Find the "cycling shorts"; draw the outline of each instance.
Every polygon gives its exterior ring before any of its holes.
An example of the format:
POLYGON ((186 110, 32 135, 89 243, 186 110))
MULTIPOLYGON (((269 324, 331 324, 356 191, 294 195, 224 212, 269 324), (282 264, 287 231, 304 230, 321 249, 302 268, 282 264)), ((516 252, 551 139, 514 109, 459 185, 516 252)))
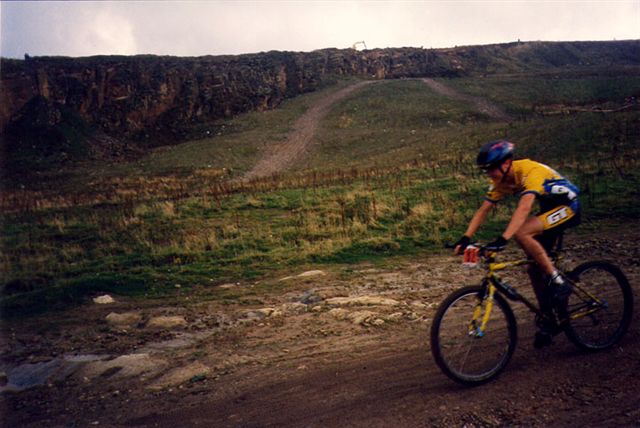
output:
POLYGON ((576 200, 568 205, 560 205, 553 208, 542 213, 537 214, 537 218, 541 221, 544 231, 558 228, 562 230, 571 227, 577 226, 580 222, 580 203, 576 200))
POLYGON ((581 221, 581 214, 580 205, 578 200, 574 200, 565 205, 559 205, 536 215, 543 225, 543 232, 535 238, 540 242, 547 252, 551 252, 557 240, 558 236, 567 229, 579 225, 581 221))

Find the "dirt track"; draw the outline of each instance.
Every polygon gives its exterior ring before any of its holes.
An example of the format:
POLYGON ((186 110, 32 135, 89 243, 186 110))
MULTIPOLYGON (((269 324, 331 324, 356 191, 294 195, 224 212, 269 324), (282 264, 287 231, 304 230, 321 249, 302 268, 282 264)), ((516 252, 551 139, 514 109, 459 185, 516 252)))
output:
MULTIPOLYGON (((119 302, 109 305, 88 304, 71 311, 5 325, 8 341, 3 348, 4 361, 9 367, 58 359, 63 355, 109 355, 107 360, 82 364, 65 374, 59 371, 42 385, 16 392, 2 392, 5 426, 37 427, 42 426, 167 426, 497 426, 627 426, 640 424, 640 327, 637 315, 621 345, 609 351, 593 354, 580 353, 561 335, 552 347, 538 351, 532 348, 533 327, 530 313, 517 311, 520 342, 510 365, 500 379, 479 388, 468 389, 457 386, 441 374, 430 357, 427 333, 436 304, 460 283, 469 283, 478 273, 464 270, 452 256, 441 255, 383 270, 364 265, 352 266, 352 271, 320 272, 267 282, 273 292, 262 295, 250 291, 261 284, 228 284, 230 294, 246 296, 226 303, 202 300, 202 290, 189 292, 175 302, 119 302), (124 313, 139 312, 143 318, 128 328, 104 321, 110 312, 124 313), (170 328, 150 329, 150 318, 160 315, 183 316, 187 324, 170 328), (132 365, 122 358, 128 355, 148 355, 143 366, 132 365)), ((622 242, 601 237, 589 239, 571 252, 575 255, 618 260, 625 270, 637 296, 640 271, 633 235, 622 242)), ((522 274, 515 272, 515 285, 524 281, 522 274)))
MULTIPOLYGON (((362 81, 333 92, 322 98, 298 119, 293 125, 292 129, 283 141, 268 148, 252 169, 241 179, 246 180, 275 174, 284 171, 302 160, 314 147, 314 135, 320 122, 326 115, 334 104, 364 86, 375 83, 375 81, 362 81)), ((479 111, 497 120, 510 121, 511 117, 498 106, 483 98, 461 93, 446 85, 426 77, 423 81, 431 90, 448 97, 470 103, 479 111)))
POLYGON ((262 176, 268 176, 283 171, 299 162, 312 149, 314 141, 313 136, 320 122, 334 104, 364 86, 374 83, 374 81, 362 81, 331 93, 317 102, 294 123, 292 131, 289 132, 284 141, 271 147, 249 172, 245 175, 244 179, 250 179, 262 176))

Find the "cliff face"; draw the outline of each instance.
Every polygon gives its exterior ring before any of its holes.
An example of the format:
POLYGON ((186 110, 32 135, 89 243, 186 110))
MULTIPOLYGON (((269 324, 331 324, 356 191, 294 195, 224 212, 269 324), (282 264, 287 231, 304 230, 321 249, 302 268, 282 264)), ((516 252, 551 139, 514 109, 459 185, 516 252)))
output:
POLYGON ((163 133, 194 123, 228 117, 247 111, 268 109, 277 106, 283 99, 317 89, 328 76, 346 75, 380 79, 410 77, 458 76, 473 73, 511 72, 549 67, 640 63, 640 41, 620 42, 564 43, 520 43, 438 50, 409 48, 364 51, 329 49, 306 53, 274 52, 236 56, 217 56, 190 58, 149 56, 68 58, 58 57, 39 57, 22 60, 1 60, 0 129, 4 131, 33 127, 33 113, 39 115, 42 127, 54 126, 69 117, 73 117, 108 135, 127 138, 155 132, 163 133))
POLYGON ((2 88, 0 118, 0 127, 4 130, 30 100, 39 97, 76 112, 87 122, 98 126, 106 132, 128 135, 158 127, 183 125, 200 121, 233 116, 242 112, 268 109, 278 105, 284 98, 315 90, 328 75, 353 75, 379 78, 415 75, 440 75, 450 73, 450 67, 436 64, 437 57, 422 50, 382 51, 363 53, 350 50, 325 50, 308 53, 285 53, 277 52, 229 57, 211 57, 185 58, 142 56, 126 57, 58 58, 35 58, 24 61, 4 60, 2 64, 2 88))

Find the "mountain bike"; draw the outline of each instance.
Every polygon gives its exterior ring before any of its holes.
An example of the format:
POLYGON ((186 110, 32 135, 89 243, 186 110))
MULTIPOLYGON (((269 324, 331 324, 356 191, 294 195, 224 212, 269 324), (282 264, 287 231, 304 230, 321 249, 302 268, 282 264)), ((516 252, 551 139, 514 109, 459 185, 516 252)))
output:
MULTIPOLYGON (((561 272, 573 290, 566 302, 556 308, 553 320, 536 305, 524 297, 497 274, 502 270, 534 263, 531 259, 497 261, 497 253, 486 250, 481 244, 470 247, 476 258, 476 263, 485 270, 486 274, 479 285, 460 288, 444 299, 435 314, 430 333, 432 354, 439 368, 451 379, 464 385, 479 385, 492 380, 504 370, 515 351, 517 339, 517 322, 509 301, 522 303, 536 315, 536 320, 545 320, 552 323, 554 335, 563 332, 578 348, 589 351, 603 350, 614 346, 623 336, 630 325, 633 309, 633 297, 631 287, 624 273, 614 264, 604 261, 592 261, 580 264, 568 273, 561 272)), ((551 255, 555 265, 559 258, 560 243, 556 253, 551 255)), ((465 263, 470 263, 465 255, 465 263)))

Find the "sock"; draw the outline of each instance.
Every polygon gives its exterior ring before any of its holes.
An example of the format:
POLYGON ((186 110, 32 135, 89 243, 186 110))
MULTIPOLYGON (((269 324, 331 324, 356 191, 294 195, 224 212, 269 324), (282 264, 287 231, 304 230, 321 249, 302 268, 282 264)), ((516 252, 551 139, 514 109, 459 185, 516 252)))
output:
POLYGON ((550 283, 557 285, 562 285, 564 282, 561 276, 557 270, 554 270, 552 274, 550 276, 550 283))

